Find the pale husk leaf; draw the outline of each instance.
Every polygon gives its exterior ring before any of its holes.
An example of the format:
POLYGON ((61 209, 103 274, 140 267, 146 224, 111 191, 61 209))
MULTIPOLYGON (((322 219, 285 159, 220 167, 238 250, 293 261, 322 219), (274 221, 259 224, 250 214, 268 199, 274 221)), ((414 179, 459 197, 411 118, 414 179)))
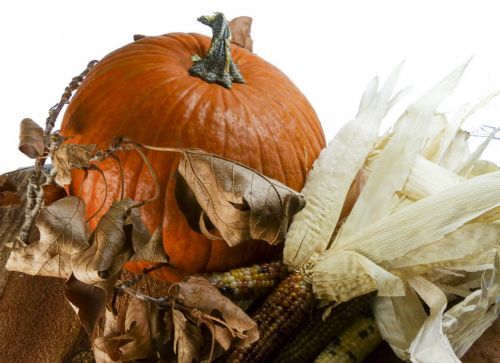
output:
POLYGON ((485 277, 482 280, 482 284, 481 289, 473 292, 462 301, 451 308, 443 314, 443 325, 444 331, 448 336, 457 355, 461 357, 489 326, 499 317, 500 311, 500 272, 500 256, 497 251, 495 259, 495 265, 488 283, 485 277))
POLYGON ((396 97, 391 99, 401 66, 394 71, 381 91, 377 91, 378 82, 376 78, 369 84, 363 96, 357 117, 344 126, 324 150, 320 154, 309 174, 302 192, 307 202, 305 208, 295 216, 286 236, 284 254, 284 261, 287 265, 297 267, 305 263, 314 252, 323 252, 327 247, 342 210, 346 196, 353 181, 377 139, 378 132, 381 121, 395 102, 396 97))
POLYGON ((424 322, 419 332, 410 345, 410 358, 413 363, 427 363, 431 362, 450 363, 459 363, 460 361, 456 355, 447 337, 443 332, 442 321, 442 315, 447 305, 447 300, 445 294, 436 286, 427 280, 421 277, 416 277, 409 280, 410 285, 420 296, 430 309, 430 314, 424 322))
POLYGON ((416 102, 408 108, 399 121, 395 132, 377 160, 361 194, 342 228, 333 245, 340 247, 349 245, 349 240, 359 231, 373 223, 389 215, 398 201, 395 193, 401 190, 413 166, 417 154, 422 151, 429 136, 429 132, 433 114, 435 110, 442 100, 450 94, 457 84, 466 68, 467 63, 458 68, 416 102))
POLYGON ((435 194, 448 188, 458 184, 464 180, 463 178, 436 164, 427 160, 421 156, 417 154, 414 165, 404 186, 403 192, 405 196, 415 201, 419 200, 430 195, 435 194))
MULTIPOLYGON (((454 231, 466 223, 486 212, 500 205, 500 171, 480 176, 463 182, 446 190, 423 199, 365 228, 345 242, 346 248, 341 248, 334 244, 318 261, 312 269, 312 274, 315 293, 324 298, 345 301, 355 296, 368 292, 386 283, 380 281, 376 282, 370 280, 369 276, 358 263, 341 263, 340 251, 354 251, 384 268, 389 268, 392 261, 419 248, 441 240, 446 235, 454 231)), ((395 293, 400 290, 398 281, 394 279, 387 281, 395 293)))

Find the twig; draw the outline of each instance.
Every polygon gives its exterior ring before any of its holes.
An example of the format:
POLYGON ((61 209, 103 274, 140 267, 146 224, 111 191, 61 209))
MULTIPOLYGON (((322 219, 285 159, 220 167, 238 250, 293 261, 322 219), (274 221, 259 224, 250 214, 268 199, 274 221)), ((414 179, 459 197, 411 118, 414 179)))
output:
POLYGON ((73 93, 80 85, 83 80, 88 74, 90 71, 98 62, 97 60, 93 60, 89 62, 85 70, 79 75, 73 78, 69 84, 65 89, 63 93, 59 102, 49 109, 49 115, 46 120, 46 124, 44 132, 46 136, 50 135, 55 125, 58 116, 64 105, 68 103, 73 93))
POLYGON ((29 240, 34 224, 44 200, 44 194, 43 189, 37 182, 35 172, 30 176, 27 193, 27 203, 25 211, 25 219, 18 235, 17 240, 21 245, 21 246, 29 244, 29 240))
MULTIPOLYGON (((30 177, 27 193, 27 201, 25 213, 25 219, 16 240, 23 245, 29 244, 29 239, 38 214, 43 203, 44 197, 43 189, 39 180, 42 173, 42 168, 46 160, 47 154, 36 159, 34 169, 30 177)), ((84 71, 79 75, 73 78, 69 85, 66 88, 59 102, 49 109, 49 115, 47 119, 44 132, 45 146, 46 150, 51 150, 51 143, 59 138, 53 138, 51 134, 58 116, 65 104, 68 103, 74 91, 78 88, 85 77, 98 61, 94 60, 89 63, 84 71)), ((47 178, 46 181, 51 181, 51 178, 47 178)))

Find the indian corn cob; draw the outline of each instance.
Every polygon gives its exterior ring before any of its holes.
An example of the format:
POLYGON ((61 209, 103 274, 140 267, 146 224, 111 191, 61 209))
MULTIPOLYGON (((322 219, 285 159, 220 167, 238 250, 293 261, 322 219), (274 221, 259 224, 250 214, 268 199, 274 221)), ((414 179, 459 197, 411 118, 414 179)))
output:
POLYGON ((356 318, 361 314, 370 310, 371 294, 360 296, 334 307, 327 318, 323 320, 322 311, 318 310, 307 324, 301 328, 300 332, 290 341, 285 346, 281 347, 279 355, 272 361, 276 363, 291 362, 311 362, 327 345, 331 340, 351 323, 356 318))
POLYGON ((297 272, 290 275, 280 282, 259 308, 251 315, 254 321, 258 324, 260 337, 258 341, 247 347, 243 348, 237 348, 229 354, 228 362, 237 363, 250 363, 269 362, 272 357, 281 346, 286 342, 299 326, 308 318, 314 303, 314 297, 311 284, 306 281, 301 273, 297 272))
POLYGON ((272 262, 246 267, 233 269, 226 272, 214 273, 204 276, 225 295, 232 299, 241 299, 256 298, 269 293, 276 284, 289 274, 287 267, 280 262, 272 262))
POLYGON ((362 362, 382 341, 374 319, 370 314, 367 314, 359 318, 351 325, 344 330, 330 342, 322 352, 318 356, 314 362, 317 363, 353 363, 362 362))

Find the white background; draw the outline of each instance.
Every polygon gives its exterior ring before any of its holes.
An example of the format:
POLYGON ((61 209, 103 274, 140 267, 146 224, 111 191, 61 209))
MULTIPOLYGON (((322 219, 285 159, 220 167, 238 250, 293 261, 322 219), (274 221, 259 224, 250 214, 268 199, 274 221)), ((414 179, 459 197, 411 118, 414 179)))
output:
MULTIPOLYGON (((196 21, 196 17, 218 11, 224 12, 228 19, 243 15, 253 16, 254 52, 278 67, 290 77, 310 100, 322 121, 326 136, 329 140, 341 126, 356 114, 360 97, 368 81, 377 74, 384 79, 397 64, 406 60, 399 85, 403 88, 412 84, 413 88, 400 107, 390 114, 391 121, 403 110, 403 105, 414 100, 457 66, 474 57, 456 93, 441 107, 441 111, 452 112, 465 102, 474 103, 491 92, 500 89, 500 12, 494 1, 345 1, 341 2, 315 1, 153 1, 27 1, 18 0, 0 2, 0 32, 2 39, 0 58, 0 173, 31 164, 30 160, 17 151, 18 126, 21 118, 30 117, 43 125, 48 109, 56 102, 72 77, 80 73, 91 59, 99 59, 112 50, 132 41, 133 34, 156 35, 176 31, 210 33, 210 29, 196 21)), ((482 124, 500 125, 500 98, 464 126, 472 131, 482 124)), ((484 155, 500 164, 500 141, 495 141, 484 155)), ((474 138, 473 145, 482 140, 474 138)))

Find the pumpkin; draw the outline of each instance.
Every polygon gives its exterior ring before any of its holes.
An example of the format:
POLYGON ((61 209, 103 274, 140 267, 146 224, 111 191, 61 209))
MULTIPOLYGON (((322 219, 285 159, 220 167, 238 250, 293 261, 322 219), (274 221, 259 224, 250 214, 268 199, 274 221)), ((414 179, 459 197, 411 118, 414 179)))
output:
MULTIPOLYGON (((95 144, 103 150, 118 136, 125 136, 139 143, 157 146, 202 149, 242 163, 297 190, 302 188, 307 172, 325 144, 322 128, 315 112, 304 96, 282 72, 253 53, 231 44, 228 24, 223 15, 219 13, 198 19, 213 28, 214 39, 195 33, 177 33, 142 38, 107 55, 92 69, 70 102, 62 122, 61 133, 65 136, 71 136, 70 143, 95 144), (194 55, 207 55, 201 60, 191 60, 194 55)), ((184 273, 219 271, 272 259, 280 253, 282 247, 270 246, 262 241, 247 241, 231 248, 222 240, 211 241, 191 229, 179 208, 175 196, 176 171, 179 161, 177 153, 145 152, 157 175, 160 185, 160 199, 141 208, 142 219, 150 230, 161 224, 165 251, 169 257, 170 268, 155 271, 157 277, 174 281, 184 273)), ((98 165, 103 171, 108 187, 99 173, 91 172, 85 177, 82 171, 74 171, 70 192, 82 197, 86 203, 88 216, 93 215, 102 204, 107 190, 107 196, 102 209, 90 222, 92 228, 112 203, 120 198, 120 170, 117 161, 108 159, 98 165)), ((118 156, 123 168, 125 195, 138 200, 149 198, 156 192, 150 173, 142 160, 135 152, 119 152, 118 156)), ((133 272, 151 265, 145 262, 128 262, 125 267, 133 272)))

